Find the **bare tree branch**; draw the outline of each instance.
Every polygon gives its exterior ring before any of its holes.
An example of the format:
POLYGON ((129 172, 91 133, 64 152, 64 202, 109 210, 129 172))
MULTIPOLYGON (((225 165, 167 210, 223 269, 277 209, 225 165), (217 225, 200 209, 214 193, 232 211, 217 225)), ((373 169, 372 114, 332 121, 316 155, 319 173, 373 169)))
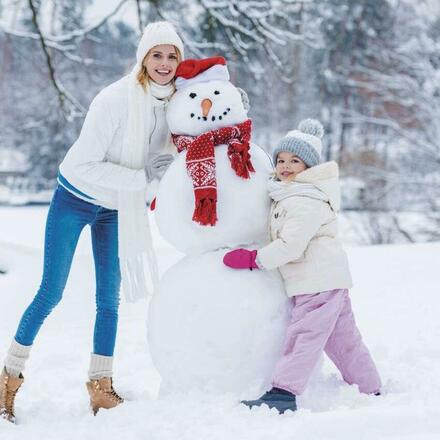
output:
POLYGON ((139 31, 141 35, 143 32, 144 27, 143 24, 142 16, 140 4, 140 0, 136 0, 137 12, 138 21, 139 31))
MULTIPOLYGON (((103 25, 111 18, 118 13, 122 6, 130 0, 121 0, 114 9, 105 16, 96 22, 82 29, 79 29, 66 34, 60 35, 43 34, 40 29, 40 33, 43 37, 46 42, 61 43, 65 43, 75 39, 76 38, 83 37, 97 29, 103 25)), ((39 39, 40 35, 35 33, 4 28, 3 31, 8 34, 16 36, 24 37, 28 38, 39 39)))
POLYGON ((39 36, 39 39, 46 59, 46 63, 48 68, 50 79, 57 93, 61 109, 66 116, 69 116, 66 107, 65 108, 66 101, 70 102, 73 107, 77 111, 81 114, 85 113, 85 109, 80 104, 70 93, 68 93, 56 77, 54 65, 50 54, 44 38, 41 31, 38 20, 37 13, 33 0, 28 0, 29 7, 32 13, 32 21, 39 36))
POLYGON ((394 225, 396 229, 402 236, 406 238, 408 242, 412 243, 416 242, 415 241, 412 237, 409 232, 404 229, 403 228, 400 223, 399 219, 397 215, 392 215, 391 217, 393 221, 394 225))

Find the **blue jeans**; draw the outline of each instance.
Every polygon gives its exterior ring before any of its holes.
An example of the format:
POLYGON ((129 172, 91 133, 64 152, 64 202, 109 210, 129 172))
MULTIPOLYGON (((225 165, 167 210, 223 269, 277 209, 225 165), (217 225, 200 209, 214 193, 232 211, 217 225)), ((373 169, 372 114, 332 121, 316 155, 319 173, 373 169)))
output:
POLYGON ((35 338, 45 319, 62 298, 74 254, 81 232, 86 225, 91 225, 91 230, 96 279, 96 317, 94 333, 94 353, 106 356, 113 356, 118 322, 119 294, 121 280, 118 253, 118 217, 117 210, 111 210, 86 202, 72 194, 59 184, 51 202, 46 223, 43 278, 38 292, 21 319, 15 338, 18 343, 28 346, 33 344, 35 338))

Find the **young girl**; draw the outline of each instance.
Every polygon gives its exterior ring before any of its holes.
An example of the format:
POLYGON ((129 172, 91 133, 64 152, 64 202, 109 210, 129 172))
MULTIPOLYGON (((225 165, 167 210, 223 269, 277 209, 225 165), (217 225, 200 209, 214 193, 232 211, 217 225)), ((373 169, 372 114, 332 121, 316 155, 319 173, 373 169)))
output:
POLYGON ((151 253, 151 242, 148 229, 145 198, 149 182, 161 176, 173 159, 170 148, 170 136, 165 117, 166 104, 174 92, 174 78, 177 67, 184 54, 182 41, 171 24, 167 22, 154 22, 145 28, 136 53, 137 61, 131 73, 102 90, 93 100, 78 139, 70 149, 60 166, 57 187, 50 206, 46 227, 43 280, 35 298, 24 313, 5 360, 5 365, 0 376, 0 416, 11 422, 15 422, 14 409, 15 396, 23 381, 23 371, 34 341, 45 319, 61 300, 80 233, 87 224, 91 226, 92 243, 96 272, 96 297, 97 311, 87 387, 94 414, 101 408, 112 408, 124 401, 112 387, 112 368, 118 318, 119 294, 121 279, 126 296, 132 299, 146 291, 143 256, 151 253))
POLYGON ((273 154, 276 178, 269 181, 269 193, 273 201, 270 220, 271 243, 256 251, 237 249, 227 253, 224 258, 224 263, 233 269, 258 268, 269 270, 278 268, 283 278, 286 291, 293 304, 291 320, 287 330, 283 355, 277 364, 273 376, 272 389, 256 400, 242 402, 250 407, 264 404, 282 413, 287 410, 296 410, 296 396, 303 393, 311 374, 324 350, 340 371, 344 380, 350 384, 356 384, 361 392, 369 394, 379 394, 381 383, 375 364, 363 342, 355 322, 348 293, 352 283, 346 255, 337 237, 337 216, 340 206, 340 198, 337 163, 333 162, 320 163, 322 146, 323 126, 317 121, 309 119, 301 122, 298 129, 291 131, 280 141, 273 154))

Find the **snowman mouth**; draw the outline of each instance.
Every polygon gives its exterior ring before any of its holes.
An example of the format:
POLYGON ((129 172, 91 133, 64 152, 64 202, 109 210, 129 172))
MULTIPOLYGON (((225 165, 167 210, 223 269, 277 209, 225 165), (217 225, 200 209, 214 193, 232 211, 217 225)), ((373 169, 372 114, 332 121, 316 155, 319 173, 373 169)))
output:
MULTIPOLYGON (((198 121, 199 120, 207 121, 210 120, 210 121, 221 120, 227 116, 231 110, 232 109, 228 107, 223 113, 219 115, 205 116, 197 116, 198 121)), ((190 116, 192 118, 196 117, 195 113, 191 113, 190 116)))

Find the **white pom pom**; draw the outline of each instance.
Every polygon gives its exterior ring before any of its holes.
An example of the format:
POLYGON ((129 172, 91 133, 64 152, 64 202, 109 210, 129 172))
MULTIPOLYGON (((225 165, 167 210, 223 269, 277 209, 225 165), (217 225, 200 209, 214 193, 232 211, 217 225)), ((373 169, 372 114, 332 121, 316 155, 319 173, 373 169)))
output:
POLYGON ((317 137, 321 139, 323 137, 324 133, 324 129, 322 125, 318 120, 312 119, 305 119, 300 122, 298 126, 298 130, 304 133, 312 135, 317 137))

